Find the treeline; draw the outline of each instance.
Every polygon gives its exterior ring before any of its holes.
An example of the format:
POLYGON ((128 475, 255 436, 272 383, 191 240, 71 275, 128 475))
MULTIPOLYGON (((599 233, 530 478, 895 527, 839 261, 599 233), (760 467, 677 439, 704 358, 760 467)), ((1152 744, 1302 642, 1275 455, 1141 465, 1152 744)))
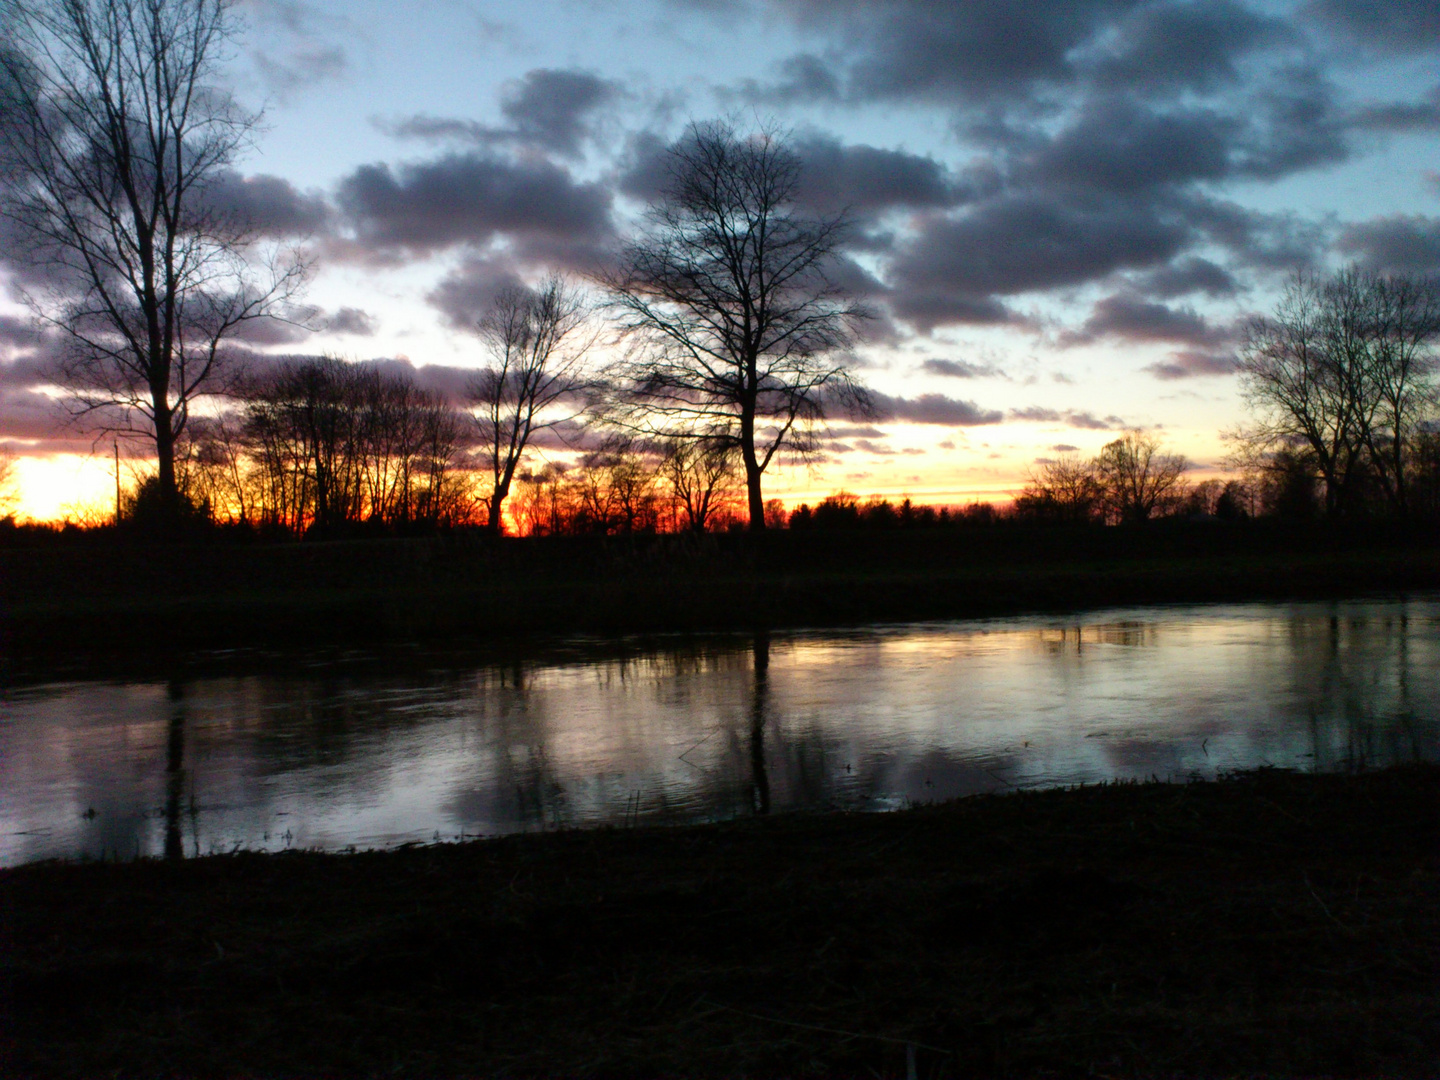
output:
MULTIPOLYGON (((487 433, 466 406, 416 384, 411 371, 323 358, 287 365, 244 379, 232 392, 230 407, 217 415, 191 418, 177 457, 177 481, 191 520, 295 536, 489 527, 493 481, 487 433)), ((517 472, 507 513, 509 529, 525 535, 596 534, 723 530, 739 526, 743 487, 734 454, 681 441, 653 445, 613 438, 567 462, 517 472)), ((152 477, 139 483, 124 504, 123 516, 139 524, 164 512, 152 477)), ((777 500, 768 508, 771 524, 784 526, 784 511, 777 500)))
MULTIPOLYGON (((216 416, 193 419, 178 459, 178 476, 194 520, 293 537, 488 528, 492 502, 483 435, 470 412, 435 391, 418 387, 410 370, 317 359, 278 368, 238 386, 232 407, 216 416)), ((1042 462, 1011 505, 934 506, 838 493, 788 512, 779 499, 765 506, 766 527, 811 530, 977 527, 1007 522, 1067 525, 1137 524, 1157 519, 1321 519, 1327 513, 1322 483, 1304 454, 1284 449, 1270 454, 1237 479, 1189 482, 1185 458, 1167 452, 1153 434, 1133 430, 1110 442, 1092 459, 1070 454, 1042 462)), ((516 473, 506 511, 506 530, 520 535, 611 535, 738 530, 746 526, 743 480, 734 455, 685 440, 660 444, 612 439, 597 449, 516 473)), ((1423 520, 1440 520, 1440 434, 1422 428, 1406 456, 1409 514, 1423 520)), ((144 523, 154 480, 142 482, 126 501, 125 516, 144 523)))
POLYGON ((1253 319, 1237 360, 1241 389, 1252 413, 1252 423, 1236 432, 1237 460, 1256 476, 1277 509, 1292 515, 1349 518, 1435 516, 1438 508, 1437 461, 1440 457, 1440 392, 1435 345, 1440 338, 1440 279, 1378 274, 1351 267, 1329 277, 1295 274, 1271 317, 1253 319))
MULTIPOLYGON (((246 380, 237 390, 235 406, 215 417, 193 419, 176 462, 180 490, 196 512, 212 520, 295 534, 312 530, 334 532, 361 524, 396 528, 463 523, 471 517, 473 502, 464 465, 467 419, 439 394, 417 387, 409 373, 326 358, 290 365, 246 380)), ((144 516, 148 492, 142 484, 133 509, 144 516)))

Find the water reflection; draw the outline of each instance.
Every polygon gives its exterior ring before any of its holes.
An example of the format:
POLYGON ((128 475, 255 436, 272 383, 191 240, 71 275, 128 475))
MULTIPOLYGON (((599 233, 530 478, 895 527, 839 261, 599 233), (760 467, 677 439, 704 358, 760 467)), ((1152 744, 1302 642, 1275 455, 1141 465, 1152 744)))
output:
POLYGON ((173 857, 234 848, 367 846, 599 823, 704 820, 803 808, 886 807, 994 790, 1129 777, 1181 778, 1262 764, 1341 770, 1440 755, 1440 601, 1133 610, 1089 617, 914 625, 843 632, 754 634, 703 643, 683 640, 613 656, 497 664, 319 660, 281 675, 204 678, 156 684, 75 683, 10 691, 0 721, 0 861, 9 864, 54 855, 173 857))

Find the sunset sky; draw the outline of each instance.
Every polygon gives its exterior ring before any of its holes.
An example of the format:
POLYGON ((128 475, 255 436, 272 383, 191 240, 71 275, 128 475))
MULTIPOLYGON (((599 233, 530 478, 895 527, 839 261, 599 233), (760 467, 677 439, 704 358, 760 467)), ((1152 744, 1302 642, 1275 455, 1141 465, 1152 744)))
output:
MULTIPOLYGON (((530 0, 526 3, 250 0, 232 64, 235 92, 266 116, 224 193, 276 238, 305 245, 314 259, 309 332, 277 326, 247 343, 267 352, 408 360, 426 384, 454 390, 485 356, 470 328, 498 285, 559 269, 583 275, 631 230, 655 185, 664 148, 692 120, 732 113, 741 125, 780 124, 804 162, 803 199, 817 213, 848 208, 855 227, 844 275, 878 315, 856 357, 857 374, 877 393, 887 419, 870 425, 839 422, 819 463, 776 473, 766 491, 792 501, 837 489, 947 503, 1009 497, 1036 461, 1070 449, 1089 455, 1126 425, 1155 428, 1205 476, 1223 462, 1222 431, 1244 419, 1230 360, 1245 317, 1269 309, 1287 273, 1351 262, 1387 271, 1440 272, 1440 12, 1433 0, 1284 3, 1136 3, 1123 0, 1007 0, 991 3, 842 0, 530 0)), ((24 514, 51 518, 113 491, 109 442, 92 458, 89 434, 57 425, 60 412, 44 376, 46 356, 13 289, 25 274, 0 252, 0 443, 21 456, 24 514)))

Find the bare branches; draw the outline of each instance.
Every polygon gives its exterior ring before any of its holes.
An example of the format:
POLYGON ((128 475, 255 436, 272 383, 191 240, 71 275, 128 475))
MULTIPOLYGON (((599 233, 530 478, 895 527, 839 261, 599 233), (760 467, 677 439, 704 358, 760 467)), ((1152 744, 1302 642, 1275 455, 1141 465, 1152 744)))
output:
POLYGON ((92 428, 146 437, 156 445, 162 498, 175 498, 174 452, 196 398, 216 386, 222 365, 221 342, 244 322, 272 316, 302 285, 306 266, 292 253, 276 253, 260 276, 249 265, 254 236, 243 219, 213 209, 204 195, 238 151, 256 121, 215 84, 220 59, 235 30, 230 0, 2 0, 10 43, 0 51, 0 92, 6 117, 1 152, 10 182, 2 211, 15 223, 27 256, 48 282, 28 297, 37 315, 64 333, 68 347, 60 370, 78 417, 92 428))
POLYGON ((1421 423, 1436 404, 1436 342, 1440 340, 1440 289, 1434 281, 1375 275, 1351 268, 1325 280, 1299 274, 1291 280, 1272 318, 1253 322, 1239 358, 1243 392, 1256 421, 1239 435, 1243 453, 1250 458, 1301 453, 1311 461, 1324 487, 1327 514, 1356 514, 1376 489, 1391 510, 1403 516, 1409 511, 1409 456, 1421 423))
POLYGON ((17 469, 15 456, 6 450, 0 448, 0 519, 9 516, 14 510, 19 500, 17 469))
POLYGON ((535 434, 575 418, 583 409, 582 396, 589 387, 582 371, 590 340, 581 333, 589 311, 580 293, 558 276, 550 276, 535 289, 511 288, 501 291, 478 327, 491 355, 491 364, 471 384, 469 396, 480 433, 485 461, 492 475, 488 528, 497 535, 503 531, 502 509, 521 459, 535 434))
POLYGON ((1132 430, 1105 445, 1095 460, 1095 469, 1110 518, 1123 522, 1143 522, 1177 502, 1182 489, 1182 477, 1189 464, 1182 455, 1160 453, 1160 440, 1150 433, 1132 430))
POLYGON ((737 451, 746 474, 751 528, 764 528, 761 476, 781 449, 803 454, 812 449, 814 428, 824 420, 826 398, 842 388, 856 393, 843 357, 863 312, 826 276, 843 234, 844 220, 804 218, 792 208, 801 165, 778 132, 768 130, 744 137, 728 122, 693 124, 671 153, 669 187, 651 212, 648 232, 622 252, 621 268, 603 279, 631 351, 610 373, 620 392, 611 417, 630 430, 667 439, 690 439, 737 451))

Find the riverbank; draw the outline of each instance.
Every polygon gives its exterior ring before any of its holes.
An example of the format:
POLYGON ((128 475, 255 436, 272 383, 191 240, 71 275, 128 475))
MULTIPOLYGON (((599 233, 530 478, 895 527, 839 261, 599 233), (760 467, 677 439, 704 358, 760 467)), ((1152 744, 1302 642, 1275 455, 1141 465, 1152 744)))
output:
POLYGON ((219 856, 180 863, 38 865, 0 872, 6 1076, 852 1076, 906 1076, 908 1054, 918 1076, 1430 1076, 1440 1044, 1440 768, 1416 766, 1352 777, 1261 772, 1212 783, 1131 785, 982 797, 891 814, 778 817, 699 827, 574 832, 356 855, 219 856))
POLYGON ((883 533, 780 533, 763 536, 579 538, 485 541, 472 536, 295 544, 221 543, 161 546, 89 540, 0 549, 0 654, 21 667, 171 657, 186 650, 440 642, 494 645, 545 635, 724 631, 1002 615, 1142 604, 1377 596, 1440 589, 1440 546, 1428 535, 1393 536, 1213 524, 1144 530, 987 528, 883 533))

